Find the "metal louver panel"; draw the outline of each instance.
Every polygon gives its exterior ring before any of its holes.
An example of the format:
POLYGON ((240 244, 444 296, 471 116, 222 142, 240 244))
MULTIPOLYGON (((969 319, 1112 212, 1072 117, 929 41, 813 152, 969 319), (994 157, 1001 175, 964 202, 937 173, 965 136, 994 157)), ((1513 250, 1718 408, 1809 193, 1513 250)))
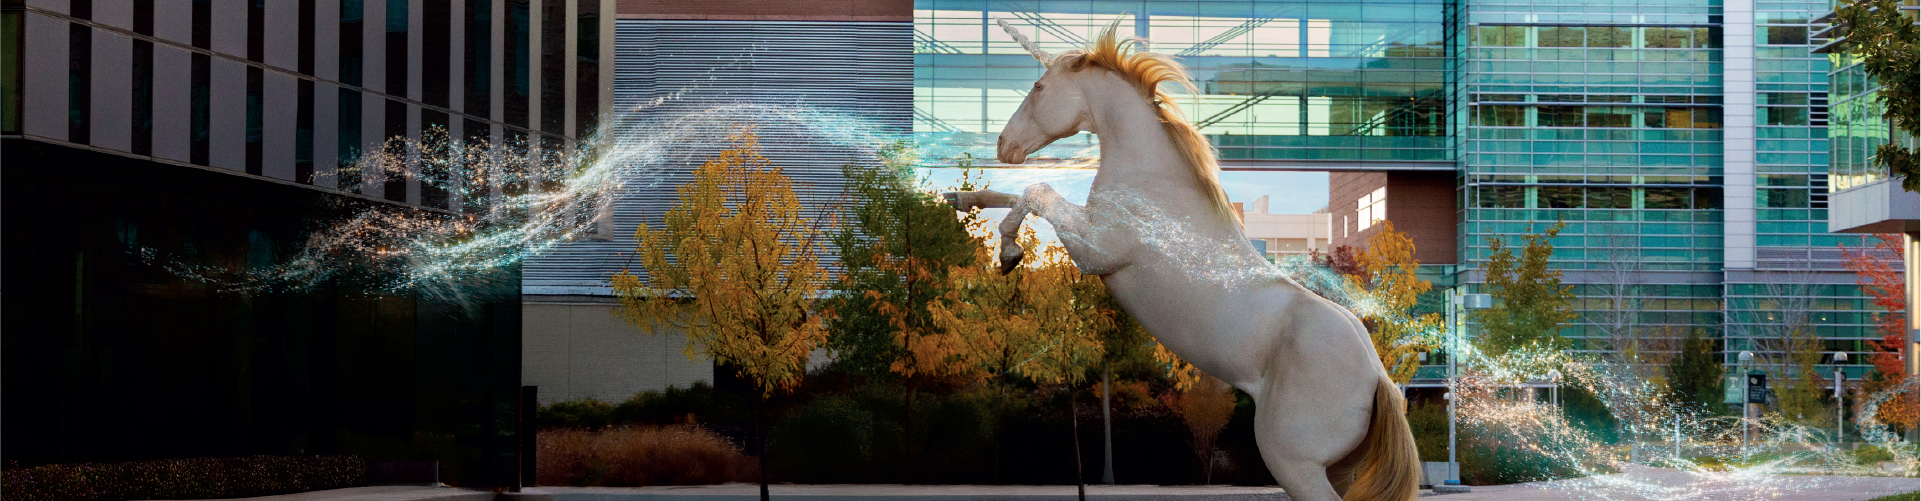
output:
MULTIPOLYGON (((666 120, 719 107, 747 105, 784 109, 807 109, 856 118, 890 137, 905 139, 912 130, 913 32, 912 23, 618 20, 616 27, 615 109, 621 117, 607 132, 631 138, 658 133, 666 120)), ((700 140, 674 145, 671 156, 651 170, 628 178, 606 218, 611 227, 600 233, 606 240, 568 242, 527 260, 522 267, 524 294, 611 294, 606 282, 612 274, 630 265, 635 229, 643 222, 658 228, 663 214, 676 204, 678 187, 691 181, 693 168, 725 147, 721 140, 734 125, 711 119, 699 126, 709 130, 700 140)), ((755 123, 763 155, 794 181, 807 217, 830 222, 845 199, 842 165, 873 162, 861 147, 822 140, 805 125, 779 119, 755 123)), ((824 233, 819 249, 825 266, 837 266, 824 233)))

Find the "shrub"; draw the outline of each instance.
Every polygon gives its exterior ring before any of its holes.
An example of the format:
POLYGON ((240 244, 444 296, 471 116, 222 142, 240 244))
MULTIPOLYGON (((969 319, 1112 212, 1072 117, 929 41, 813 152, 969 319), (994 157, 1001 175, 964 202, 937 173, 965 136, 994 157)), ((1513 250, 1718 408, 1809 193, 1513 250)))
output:
POLYGON ((609 486, 694 485, 754 480, 756 471, 753 461, 723 437, 695 425, 611 427, 596 431, 573 429, 553 429, 540 431, 537 440, 537 483, 542 485, 609 486))
POLYGON ((638 393, 612 408, 609 417, 611 423, 626 424, 632 423, 660 425, 677 424, 690 424, 690 416, 695 416, 703 421, 716 410, 714 390, 707 382, 699 381, 684 390, 671 385, 665 391, 649 391, 638 393))
POLYGON ((616 406, 590 398, 584 398, 541 406, 537 412, 537 422, 541 428, 569 428, 598 429, 609 424, 616 406))
POLYGON ((364 483, 367 465, 359 456, 250 456, 234 458, 195 458, 113 463, 58 464, 26 468, 7 468, 0 477, 0 500, 17 501, 164 499, 204 499, 250 497, 350 487, 364 483))
POLYGON ((852 483, 867 475, 863 471, 873 458, 874 416, 849 398, 829 395, 818 398, 774 426, 770 434, 771 444, 768 452, 772 472, 777 472, 783 479, 806 483, 852 483))
POLYGON ((1410 401, 1406 417, 1416 443, 1421 460, 1427 462, 1447 462, 1447 407, 1445 403, 1427 403, 1410 401))

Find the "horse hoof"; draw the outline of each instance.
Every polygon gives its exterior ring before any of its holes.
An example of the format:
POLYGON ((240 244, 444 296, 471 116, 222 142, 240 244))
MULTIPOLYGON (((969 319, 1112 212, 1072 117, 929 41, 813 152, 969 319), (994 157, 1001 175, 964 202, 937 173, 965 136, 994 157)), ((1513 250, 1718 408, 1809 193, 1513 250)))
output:
POLYGON ((1017 253, 1011 256, 1003 256, 1000 260, 1000 270, 1001 274, 1005 275, 1010 273, 1019 266, 1024 256, 1024 253, 1017 253))

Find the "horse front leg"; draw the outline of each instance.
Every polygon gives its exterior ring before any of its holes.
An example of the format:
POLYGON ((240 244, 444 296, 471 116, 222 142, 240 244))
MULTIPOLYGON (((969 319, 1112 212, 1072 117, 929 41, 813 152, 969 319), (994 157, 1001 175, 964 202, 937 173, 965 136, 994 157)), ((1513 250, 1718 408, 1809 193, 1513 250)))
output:
MULTIPOLYGON (((1105 225, 1116 221, 1093 221, 1089 219, 1090 210, 1086 207, 1070 203, 1049 185, 1042 183, 1027 187, 1021 198, 1017 212, 1024 208, 1049 222, 1078 269, 1085 275, 1105 275, 1117 271, 1126 265, 1121 247, 1107 237, 1113 234, 1105 225)), ((1008 222, 1002 221, 1004 232, 1008 222)), ((1010 220, 1016 214, 1010 213, 1010 220)), ((1003 263, 1003 269, 1010 269, 1003 263)))
POLYGON ((1018 245, 1018 235, 1025 217, 1030 211, 1022 202, 1022 197, 1016 195, 989 190, 949 192, 943 194, 946 201, 958 211, 993 208, 1010 208, 1010 212, 1002 221, 999 227, 1001 238, 998 258, 1002 275, 1011 272, 1014 267, 1018 266, 1024 256, 1024 249, 1018 245))

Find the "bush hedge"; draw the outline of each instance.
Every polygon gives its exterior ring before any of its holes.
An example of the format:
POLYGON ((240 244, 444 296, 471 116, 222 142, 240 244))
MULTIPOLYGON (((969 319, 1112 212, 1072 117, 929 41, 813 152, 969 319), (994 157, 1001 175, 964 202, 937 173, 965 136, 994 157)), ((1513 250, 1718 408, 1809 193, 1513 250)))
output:
POLYGON ((115 501, 133 499, 204 499, 250 497, 350 487, 364 484, 367 465, 359 456, 253 456, 230 458, 195 458, 109 463, 57 464, 23 468, 7 468, 0 475, 0 501, 39 501, 88 500, 115 501))

